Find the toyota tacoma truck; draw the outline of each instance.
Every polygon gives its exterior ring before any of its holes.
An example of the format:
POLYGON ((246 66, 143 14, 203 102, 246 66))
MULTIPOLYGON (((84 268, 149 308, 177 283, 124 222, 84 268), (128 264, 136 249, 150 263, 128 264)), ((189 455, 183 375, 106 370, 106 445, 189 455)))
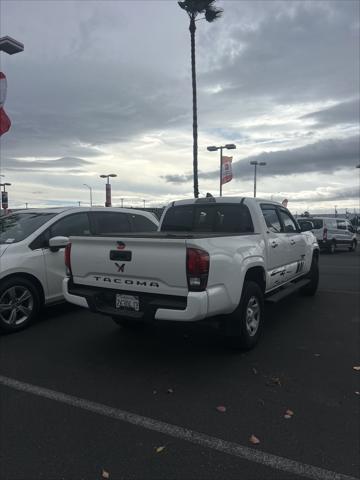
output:
POLYGON ((65 262, 68 276, 63 280, 63 292, 67 301, 99 313, 111 316, 117 323, 125 327, 131 327, 139 323, 156 320, 187 322, 216 319, 224 333, 234 345, 247 349, 252 348, 257 342, 262 330, 264 315, 264 300, 275 302, 297 290, 307 295, 314 295, 317 289, 319 276, 318 264, 319 246, 311 231, 312 225, 303 224, 301 228, 288 210, 276 202, 254 198, 230 197, 208 197, 171 202, 162 214, 158 231, 144 234, 124 234, 117 236, 105 236, 71 237, 68 244, 68 239, 59 237, 51 240, 51 245, 55 248, 65 247, 65 262))

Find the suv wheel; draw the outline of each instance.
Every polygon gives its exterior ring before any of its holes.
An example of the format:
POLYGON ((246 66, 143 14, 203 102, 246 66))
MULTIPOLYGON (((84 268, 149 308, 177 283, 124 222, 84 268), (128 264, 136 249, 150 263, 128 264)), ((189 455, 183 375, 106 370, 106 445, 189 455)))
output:
POLYGON ((0 330, 9 333, 21 330, 25 328, 31 324, 37 315, 40 308, 40 299, 38 291, 30 281, 24 278, 17 278, 16 277, 4 281, 0 287, 0 330))

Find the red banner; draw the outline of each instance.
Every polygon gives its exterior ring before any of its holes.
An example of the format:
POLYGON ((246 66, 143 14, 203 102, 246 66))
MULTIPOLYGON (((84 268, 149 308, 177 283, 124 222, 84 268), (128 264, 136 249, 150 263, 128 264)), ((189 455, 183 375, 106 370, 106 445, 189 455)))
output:
POLYGON ((233 157, 223 156, 222 159, 222 182, 220 183, 224 184, 227 183, 231 181, 233 177, 232 172, 232 161, 233 157))
POLYGON ((9 118, 3 108, 1 106, 0 111, 0 136, 7 132, 10 128, 11 124, 11 122, 9 118))
POLYGON ((111 207, 111 185, 112 184, 108 183, 106 185, 106 198, 105 207, 111 207))
POLYGON ((3 106, 5 102, 7 90, 7 82, 5 74, 2 72, 0 72, 0 136, 7 132, 10 128, 11 124, 11 122, 4 109, 3 110, 3 106))

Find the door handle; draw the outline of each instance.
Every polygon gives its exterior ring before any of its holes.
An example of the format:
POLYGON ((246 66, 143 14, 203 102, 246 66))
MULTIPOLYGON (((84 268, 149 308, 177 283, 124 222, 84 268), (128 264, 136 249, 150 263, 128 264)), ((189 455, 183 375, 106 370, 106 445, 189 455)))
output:
POLYGON ((273 241, 271 245, 273 247, 271 248, 276 248, 278 245, 278 243, 274 241, 273 241))

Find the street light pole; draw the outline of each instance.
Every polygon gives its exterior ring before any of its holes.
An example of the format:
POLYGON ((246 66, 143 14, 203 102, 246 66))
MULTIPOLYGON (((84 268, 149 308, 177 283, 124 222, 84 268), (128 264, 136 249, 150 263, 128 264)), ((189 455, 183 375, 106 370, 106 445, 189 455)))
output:
POLYGON ((256 194, 257 178, 257 166, 265 166, 266 164, 266 162, 251 161, 250 164, 250 165, 254 165, 254 198, 256 198, 256 194))
POLYGON ((91 186, 87 184, 82 184, 85 186, 89 188, 90 194, 90 206, 91 208, 93 204, 92 199, 92 188, 91 186))
POLYGON ((219 167, 220 175, 219 186, 220 198, 222 195, 222 175, 223 167, 222 169, 223 164, 222 160, 223 156, 222 155, 223 149, 236 149, 236 145, 234 144, 227 144, 223 146, 208 146, 207 149, 209 151, 215 151, 220 150, 220 169, 219 167))
POLYGON ((106 187, 106 196, 105 207, 110 207, 112 206, 111 201, 111 186, 109 178, 112 177, 117 177, 117 175, 115 174, 109 174, 105 175, 100 175, 101 178, 107 178, 106 187))

